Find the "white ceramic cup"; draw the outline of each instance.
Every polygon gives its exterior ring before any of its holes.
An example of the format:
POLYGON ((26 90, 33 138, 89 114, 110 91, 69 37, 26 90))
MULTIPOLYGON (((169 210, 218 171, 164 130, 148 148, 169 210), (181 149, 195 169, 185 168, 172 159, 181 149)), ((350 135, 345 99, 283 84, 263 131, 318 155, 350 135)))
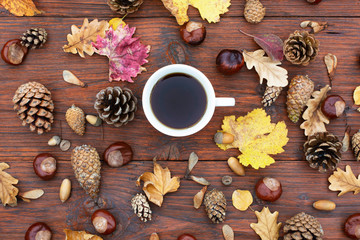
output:
POLYGON ((142 101, 143 109, 146 117, 152 126, 159 131, 166 135, 177 137, 189 136, 201 130, 208 124, 212 117, 215 111, 215 107, 226 106, 235 106, 235 98, 216 98, 215 93, 213 87, 211 83, 205 75, 194 67, 182 64, 172 64, 164 67, 156 71, 148 80, 143 90, 142 101), (157 119, 152 110, 151 103, 151 94, 154 87, 159 80, 168 75, 175 73, 182 73, 191 76, 200 82, 204 89, 206 94, 207 100, 207 105, 205 111, 203 115, 199 121, 193 125, 189 127, 181 129, 177 129, 166 126, 157 119))

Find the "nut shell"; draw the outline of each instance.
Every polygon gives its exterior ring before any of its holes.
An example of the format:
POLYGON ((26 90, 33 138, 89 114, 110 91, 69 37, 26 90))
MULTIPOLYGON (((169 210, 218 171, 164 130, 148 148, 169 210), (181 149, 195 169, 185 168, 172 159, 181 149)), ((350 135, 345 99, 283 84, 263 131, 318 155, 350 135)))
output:
POLYGON ((206 30, 205 26, 202 23, 190 21, 189 22, 183 25, 180 29, 180 34, 184 42, 185 42, 191 45, 198 45, 202 43, 205 39, 206 35, 206 30))
POLYGON ((196 239, 193 235, 185 233, 185 234, 180 235, 177 239, 178 240, 196 240, 196 239))
POLYGON ((236 50, 226 49, 222 49, 224 50, 220 51, 216 59, 216 65, 218 70, 222 73, 226 75, 231 75, 236 73, 241 69, 244 64, 244 59, 242 54, 240 51, 236 50))
POLYGON ((28 52, 28 48, 25 47, 21 45, 21 43, 20 39, 12 39, 5 43, 5 44, 2 49, 1 54, 2 59, 7 63, 13 65, 20 65, 23 61, 28 52))
POLYGON ((360 239, 360 213, 356 213, 348 217, 348 218, 345 223, 344 229, 347 236, 353 239, 360 239))
POLYGON ((32 224, 28 229, 25 235, 25 240, 50 240, 52 235, 52 232, 48 225, 42 222, 39 222, 32 224))
POLYGON ((42 179, 45 180, 49 180, 53 178, 55 176, 56 172, 56 160, 51 154, 47 153, 41 153, 34 158, 33 165, 34 172, 42 179))
POLYGON ((279 199, 282 194, 282 188, 281 184, 277 179, 273 178, 266 177, 264 178, 259 180, 255 188, 257 197, 265 201, 273 202, 279 199))
POLYGON ((344 100, 341 96, 337 95, 330 95, 324 100, 321 106, 321 110, 323 114, 327 117, 331 119, 337 118, 342 115, 345 109, 346 105, 345 101, 344 100))
POLYGON ((105 235, 106 235, 110 234, 116 230, 116 221, 114 217, 109 211, 101 209, 95 211, 92 216, 91 219, 93 225, 96 230, 97 231, 102 234, 105 235))
POLYGON ((132 160, 133 156, 133 152, 131 146, 124 142, 117 142, 112 144, 105 150, 104 155, 104 161, 111 167, 120 167, 126 164, 132 160))

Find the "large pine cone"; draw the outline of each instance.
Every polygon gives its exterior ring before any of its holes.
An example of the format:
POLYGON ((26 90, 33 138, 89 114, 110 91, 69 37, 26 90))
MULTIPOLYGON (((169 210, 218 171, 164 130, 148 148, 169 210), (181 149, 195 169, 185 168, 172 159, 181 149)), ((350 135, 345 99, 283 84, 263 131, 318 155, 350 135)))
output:
POLYGON ((139 8, 143 2, 143 0, 107 0, 107 3, 113 11, 117 12, 122 15, 124 15, 130 13, 136 12, 139 8))
POLYGON ((283 88, 282 87, 270 86, 272 87, 267 86, 264 93, 262 102, 265 108, 270 106, 276 101, 280 94, 283 88))
POLYGON ((303 212, 301 212, 290 219, 286 221, 286 223, 284 226, 283 230, 285 234, 284 236, 284 240, 322 240, 322 236, 324 235, 324 232, 320 223, 316 218, 303 212))
POLYGON ((38 134, 42 134, 51 130, 51 124, 53 123, 54 117, 53 115, 54 105, 52 100, 50 91, 43 85, 37 82, 29 82, 22 85, 17 89, 13 98, 14 108, 17 112, 17 114, 22 121, 22 126, 29 125, 31 132, 36 130, 38 134))
POLYGON ((319 172, 325 173, 329 170, 334 171, 341 160, 341 153, 340 151, 342 147, 342 143, 335 135, 328 132, 320 132, 310 136, 309 136, 307 141, 304 145, 304 150, 306 158, 311 168, 319 169, 319 172))
POLYGON ((100 118, 109 124, 113 124, 116 128, 126 124, 134 119, 135 113, 137 109, 137 98, 133 94, 131 90, 126 88, 122 89, 117 86, 115 87, 109 87, 100 91, 96 96, 96 100, 94 106, 98 113, 100 118))
POLYGON ((306 31, 296 31, 292 34, 290 34, 289 38, 284 42, 284 46, 283 48, 284 54, 287 60, 293 64, 306 66, 315 59, 319 51, 320 42, 316 40, 314 35, 306 31))
POLYGON ((33 49, 42 47, 46 42, 47 40, 47 33, 45 29, 43 28, 31 28, 26 31, 21 38, 21 44, 26 47, 28 48, 32 48, 33 49))
POLYGON ((220 223, 224 221, 225 219, 226 212, 226 208, 227 204, 226 203, 226 199, 223 193, 223 192, 214 189, 209 192, 207 192, 204 198, 204 202, 206 213, 213 223, 220 223))
POLYGON ((150 206, 147 200, 146 196, 141 193, 138 193, 133 197, 131 201, 132 209, 133 209, 135 214, 139 217, 141 221, 145 222, 150 221, 152 216, 151 217, 152 212, 150 208, 150 206))
POLYGON ((259 0, 246 0, 246 2, 244 12, 244 16, 246 20, 250 23, 252 23, 256 24, 261 22, 265 15, 266 9, 259 0))
POLYGON ((356 133, 355 133, 352 138, 352 148, 357 161, 359 161, 360 159, 360 131, 356 133))

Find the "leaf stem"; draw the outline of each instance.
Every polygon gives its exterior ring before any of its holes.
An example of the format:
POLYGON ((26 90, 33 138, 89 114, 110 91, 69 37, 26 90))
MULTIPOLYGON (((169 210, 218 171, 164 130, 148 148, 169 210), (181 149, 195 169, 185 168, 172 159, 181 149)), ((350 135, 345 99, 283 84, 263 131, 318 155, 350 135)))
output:
POLYGON ((243 31, 240 29, 238 29, 239 32, 247 36, 255 38, 255 36, 247 33, 243 31))

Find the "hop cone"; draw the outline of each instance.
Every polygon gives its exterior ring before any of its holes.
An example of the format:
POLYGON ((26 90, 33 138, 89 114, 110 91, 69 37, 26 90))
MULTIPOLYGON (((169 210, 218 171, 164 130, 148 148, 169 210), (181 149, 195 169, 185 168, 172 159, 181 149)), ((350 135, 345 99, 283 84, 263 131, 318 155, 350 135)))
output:
POLYGON ((319 221, 314 217, 303 212, 292 217, 291 219, 287 220, 284 226, 283 230, 285 234, 284 236, 284 240, 322 240, 322 237, 324 234, 322 227, 319 221))
POLYGON ((213 223, 220 223, 224 221, 225 220, 226 210, 226 199, 223 193, 223 192, 214 189, 209 192, 207 192, 204 198, 204 202, 206 213, 213 223))
POLYGON ((138 193, 133 197, 131 201, 132 209, 133 209, 135 214, 139 217, 141 221, 146 222, 151 220, 151 216, 152 212, 150 208, 150 206, 146 198, 142 193, 138 193))
POLYGON ((262 3, 258 0, 246 0, 246 2, 244 12, 244 16, 246 20, 250 23, 252 23, 256 24, 261 22, 265 15, 265 11, 266 11, 265 7, 263 7, 262 3))
POLYGON ((107 0, 107 3, 113 11, 117 12, 122 15, 124 15, 130 13, 136 12, 139 8, 143 2, 143 0, 107 0))

